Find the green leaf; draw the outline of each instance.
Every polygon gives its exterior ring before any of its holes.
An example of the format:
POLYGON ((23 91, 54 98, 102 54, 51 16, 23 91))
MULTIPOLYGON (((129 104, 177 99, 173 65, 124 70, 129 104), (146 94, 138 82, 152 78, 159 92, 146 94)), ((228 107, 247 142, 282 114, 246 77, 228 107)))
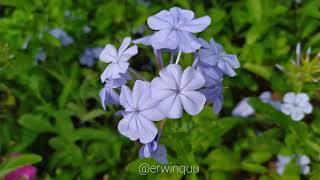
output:
POLYGON ((240 155, 237 153, 227 149, 228 148, 220 148, 210 152, 210 154, 204 159, 204 163, 210 166, 211 169, 216 170, 231 171, 231 172, 239 170, 241 167, 240 159, 240 155))
POLYGON ((48 120, 38 115, 29 114, 25 114, 18 120, 19 124, 31 130, 39 133, 50 132, 54 132, 55 130, 48 120))
POLYGON ((1 164, 0 169, 0 178, 4 177, 5 175, 11 171, 24 166, 34 164, 39 162, 42 160, 41 156, 34 154, 26 154, 22 155, 19 155, 21 156, 11 158, 7 160, 3 163, 1 164))

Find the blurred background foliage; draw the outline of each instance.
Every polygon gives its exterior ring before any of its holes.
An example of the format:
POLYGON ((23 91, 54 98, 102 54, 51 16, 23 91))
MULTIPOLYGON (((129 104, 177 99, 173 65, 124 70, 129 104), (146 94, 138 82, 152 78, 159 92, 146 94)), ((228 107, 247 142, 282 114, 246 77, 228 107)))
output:
MULTIPOLYGON (((33 154, 23 159, 20 164, 36 163, 39 179, 131 179, 141 178, 138 172, 138 166, 143 162, 157 164, 152 159, 140 160, 138 156, 139 144, 121 136, 117 131, 117 124, 121 117, 115 116, 115 109, 102 110, 98 94, 102 86, 98 77, 106 66, 98 61, 93 67, 87 67, 79 64, 79 58, 87 47, 102 47, 109 43, 119 45, 123 37, 130 36, 134 39, 151 32, 146 25, 146 18, 161 10, 176 6, 193 10, 197 17, 208 14, 213 22, 200 36, 207 40, 212 37, 222 44, 227 52, 237 54, 242 66, 235 78, 226 78, 224 82, 224 108, 219 116, 213 114, 209 106, 197 117, 186 116, 181 120, 168 120, 161 143, 166 145, 170 163, 180 165, 200 165, 200 173, 185 175, 184 179, 300 179, 300 172, 293 162, 283 176, 278 176, 275 170, 276 154, 307 154, 312 160, 310 179, 320 179, 320 138, 319 83, 306 84, 299 89, 310 94, 314 108, 313 115, 308 117, 306 121, 297 123, 275 110, 271 106, 253 98, 250 102, 257 112, 256 116, 245 119, 230 117, 232 109, 240 99, 259 95, 263 91, 268 90, 281 94, 295 90, 295 82, 275 67, 276 64, 283 65, 290 64, 290 60, 295 58, 295 45, 302 41, 303 51, 312 46, 312 58, 320 51, 320 1, 312 0, 243 0, 239 1, 221 0, 86 0, 0 0, 0 154, 3 159, 0 174, 6 171, 7 156, 12 153, 33 154), (54 28, 61 28, 74 38, 74 43, 66 47, 62 47, 59 41, 47 32, 54 28), (40 50, 46 52, 46 60, 42 62, 34 61, 40 50), (27 40, 28 48, 21 48, 27 40)), ((150 47, 140 47, 140 53, 131 62, 136 69, 148 77, 156 73, 153 54, 150 47)), ((182 179, 184 174, 149 174, 146 179, 182 179)), ((192 63, 193 55, 184 55, 181 61, 184 67, 192 63)))

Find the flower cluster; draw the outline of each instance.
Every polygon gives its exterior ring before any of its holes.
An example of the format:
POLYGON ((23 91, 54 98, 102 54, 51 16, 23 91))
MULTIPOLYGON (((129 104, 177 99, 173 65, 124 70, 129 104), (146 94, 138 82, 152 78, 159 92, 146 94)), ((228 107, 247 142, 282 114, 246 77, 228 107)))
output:
POLYGON ((154 77, 151 81, 147 81, 142 75, 130 67, 129 60, 138 53, 138 49, 137 45, 130 46, 131 38, 125 37, 118 50, 114 45, 107 44, 100 54, 100 60, 109 64, 101 75, 101 80, 104 86, 100 92, 100 96, 103 108, 105 109, 110 105, 120 105, 122 109, 120 114, 123 116, 118 125, 119 132, 133 141, 138 140, 143 144, 139 154, 141 158, 146 158, 151 157, 163 164, 167 163, 166 150, 165 146, 159 143, 165 119, 178 119, 182 117, 184 111, 193 116, 199 114, 207 103, 213 103, 213 111, 218 114, 222 107, 223 99, 222 92, 223 88, 222 84, 223 76, 227 75, 231 77, 236 75, 235 69, 240 67, 240 63, 235 55, 227 54, 221 45, 217 43, 212 39, 208 42, 200 38, 197 38, 194 33, 198 33, 202 31, 210 25, 211 21, 210 17, 206 16, 198 18, 194 18, 194 14, 191 10, 186 10, 176 7, 172 7, 169 11, 163 10, 155 15, 148 18, 147 23, 150 28, 156 31, 155 33, 133 41, 134 44, 143 44, 152 47, 155 54, 156 61, 160 70, 158 77, 154 77), (182 53, 194 53, 195 58, 192 66, 183 69, 179 64, 182 53), (168 61, 164 61, 161 54, 169 51, 171 56, 168 61), (128 87, 127 82, 133 80, 134 84, 132 90, 128 87), (156 127, 156 121, 161 121, 160 130, 156 127))
POLYGON ((301 174, 305 175, 309 174, 310 170, 310 166, 309 165, 311 161, 309 157, 305 155, 294 155, 288 156, 282 155, 278 155, 276 164, 277 172, 279 175, 283 175, 284 171, 285 173, 285 168, 287 164, 291 162, 292 159, 296 159, 296 162, 300 169, 301 174))

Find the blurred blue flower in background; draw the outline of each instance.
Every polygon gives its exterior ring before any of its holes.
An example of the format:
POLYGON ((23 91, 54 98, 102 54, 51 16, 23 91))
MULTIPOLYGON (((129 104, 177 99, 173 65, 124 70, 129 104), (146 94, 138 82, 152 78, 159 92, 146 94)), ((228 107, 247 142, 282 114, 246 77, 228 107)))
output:
POLYGON ((240 117, 244 117, 242 118, 249 117, 251 114, 252 116, 255 112, 255 110, 249 103, 249 98, 245 98, 241 100, 233 110, 232 113, 233 116, 240 117))
POLYGON ((39 49, 41 50, 36 54, 35 60, 37 64, 38 63, 46 60, 46 54, 44 50, 43 49, 39 49))
POLYGON ((51 29, 49 32, 51 35, 60 40, 62 46, 64 47, 69 45, 73 43, 74 41, 74 39, 63 30, 59 28, 53 28, 55 29, 51 29))
POLYGON ((102 52, 103 48, 97 47, 95 48, 86 48, 84 53, 81 55, 80 60, 79 59, 81 65, 85 65, 89 67, 95 66, 94 65, 99 57, 100 53, 102 52))

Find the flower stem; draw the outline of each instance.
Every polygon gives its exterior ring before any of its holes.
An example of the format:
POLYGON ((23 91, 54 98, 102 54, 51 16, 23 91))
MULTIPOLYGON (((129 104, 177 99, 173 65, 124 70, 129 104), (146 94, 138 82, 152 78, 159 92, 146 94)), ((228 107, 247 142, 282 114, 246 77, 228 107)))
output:
POLYGON ((130 72, 136 76, 141 80, 146 80, 141 74, 133 69, 134 68, 129 67, 128 69, 130 72))
POLYGON ((181 51, 180 49, 175 63, 176 64, 178 64, 181 56, 181 51))
POLYGON ((160 68, 163 69, 163 62, 161 50, 154 49, 155 56, 157 60, 157 62, 160 68))
POLYGON ((174 59, 174 54, 175 54, 173 50, 171 53, 170 61, 169 64, 172 64, 174 59))
POLYGON ((156 141, 159 142, 161 136, 163 132, 164 127, 166 120, 165 119, 161 121, 160 124, 158 134, 156 141))

